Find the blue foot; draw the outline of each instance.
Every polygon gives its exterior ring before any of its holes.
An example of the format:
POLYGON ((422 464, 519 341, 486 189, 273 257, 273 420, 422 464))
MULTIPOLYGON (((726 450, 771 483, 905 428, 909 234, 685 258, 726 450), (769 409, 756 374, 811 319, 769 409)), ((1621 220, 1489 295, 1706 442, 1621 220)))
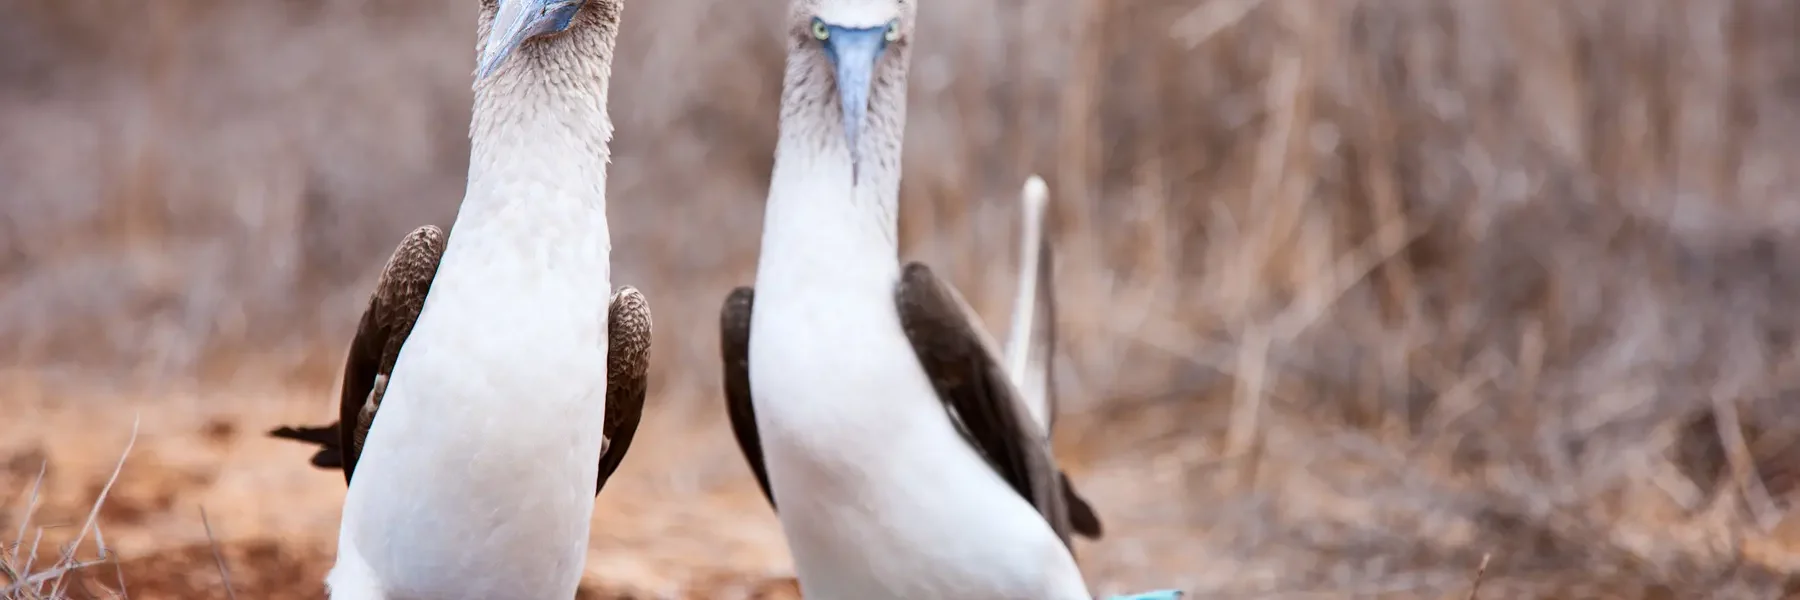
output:
POLYGON ((1114 596, 1107 600, 1176 600, 1184 597, 1184 592, 1177 590, 1160 590, 1155 591, 1124 595, 1114 596))

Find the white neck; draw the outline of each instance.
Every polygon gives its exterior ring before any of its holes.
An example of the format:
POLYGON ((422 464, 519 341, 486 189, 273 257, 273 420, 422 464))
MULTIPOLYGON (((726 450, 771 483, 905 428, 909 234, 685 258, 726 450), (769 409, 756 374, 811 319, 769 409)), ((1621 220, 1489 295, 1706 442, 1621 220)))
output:
POLYGON ((888 57, 871 95, 868 116, 861 138, 861 163, 854 179, 850 152, 842 129, 838 99, 828 82, 830 71, 813 49, 791 48, 783 97, 779 137, 766 210, 758 280, 769 266, 811 265, 831 269, 855 266, 856 272, 832 273, 833 277, 871 276, 890 285, 898 270, 898 204, 902 135, 905 113, 905 50, 888 57))
POLYGON ((604 213, 606 168, 610 158, 609 145, 612 129, 607 109, 607 75, 604 63, 597 60, 579 60, 580 55, 549 46, 582 40, 561 38, 528 43, 509 64, 477 86, 470 129, 471 147, 468 187, 462 211, 507 212, 514 208, 553 213, 592 211, 604 213), (563 60, 548 60, 553 55, 563 60))
POLYGON ((568 32, 525 42, 500 68, 475 85, 475 104, 470 129, 470 162, 467 187, 449 245, 482 245, 482 252, 525 253, 557 263, 607 261, 612 243, 607 227, 607 165, 613 125, 607 115, 607 88, 614 35, 609 23, 583 22, 584 14, 568 32))

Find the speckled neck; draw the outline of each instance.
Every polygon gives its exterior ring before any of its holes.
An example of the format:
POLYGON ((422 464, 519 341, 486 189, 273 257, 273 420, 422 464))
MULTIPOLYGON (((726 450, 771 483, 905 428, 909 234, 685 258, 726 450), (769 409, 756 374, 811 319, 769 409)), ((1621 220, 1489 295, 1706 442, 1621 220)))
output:
MULTIPOLYGON (((611 61, 618 31, 620 8, 618 0, 589 0, 565 32, 526 41, 496 71, 476 85, 470 130, 471 146, 470 178, 472 188, 477 179, 491 174, 510 173, 509 178, 524 175, 546 182, 604 178, 612 129, 607 108, 611 61)), ((496 0, 483 0, 478 27, 478 40, 486 40, 496 9, 496 0)))

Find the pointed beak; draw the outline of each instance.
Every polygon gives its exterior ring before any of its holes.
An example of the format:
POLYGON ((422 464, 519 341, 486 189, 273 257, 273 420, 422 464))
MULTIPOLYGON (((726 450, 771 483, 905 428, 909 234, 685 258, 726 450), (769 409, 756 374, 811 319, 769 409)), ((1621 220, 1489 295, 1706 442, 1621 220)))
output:
POLYGON ((585 0, 499 0, 496 14, 491 24, 489 34, 481 49, 475 79, 476 83, 491 75, 521 45, 527 40, 540 35, 560 32, 566 29, 583 4, 585 0))
POLYGON ((861 150, 859 137, 867 115, 874 67, 885 48, 884 28, 860 29, 835 28, 827 42, 827 50, 836 70, 836 81, 841 103, 844 134, 852 157, 853 178, 859 170, 861 150))

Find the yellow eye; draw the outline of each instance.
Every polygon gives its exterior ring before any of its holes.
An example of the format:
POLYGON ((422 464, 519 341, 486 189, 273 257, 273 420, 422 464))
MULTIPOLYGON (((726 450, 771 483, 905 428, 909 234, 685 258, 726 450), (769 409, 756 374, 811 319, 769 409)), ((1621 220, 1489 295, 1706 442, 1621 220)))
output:
POLYGON ((895 42, 899 40, 900 34, 897 21, 890 21, 883 36, 887 42, 895 42))
POLYGON ((816 40, 823 41, 829 38, 830 33, 827 27, 823 21, 816 18, 811 22, 811 34, 816 40))

